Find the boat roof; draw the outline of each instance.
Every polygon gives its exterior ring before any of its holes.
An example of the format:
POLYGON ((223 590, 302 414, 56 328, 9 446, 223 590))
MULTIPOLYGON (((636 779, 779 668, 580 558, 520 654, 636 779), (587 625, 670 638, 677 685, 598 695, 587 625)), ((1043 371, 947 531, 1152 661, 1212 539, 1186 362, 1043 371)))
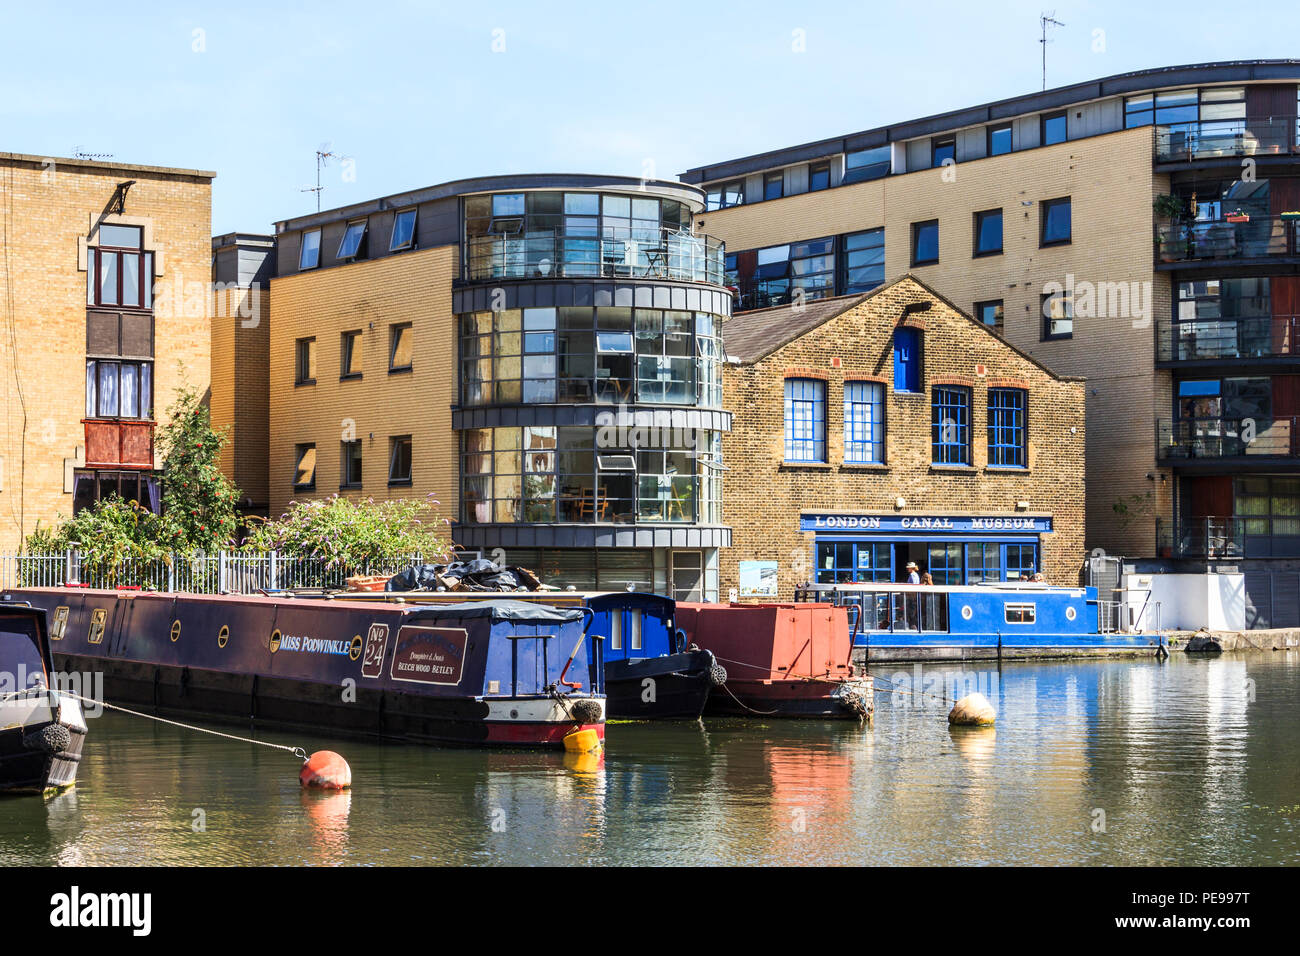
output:
POLYGON ((809 585, 798 590, 815 593, 826 592, 866 592, 973 593, 988 594, 994 592, 1005 592, 1029 595, 1047 593, 1078 595, 1085 593, 1087 589, 1081 586, 1066 586, 1029 582, 993 582, 985 584, 959 585, 934 585, 880 582, 823 584, 809 585))
POLYGON ((495 600, 423 605, 418 606, 407 615, 407 620, 467 619, 488 618, 492 621, 506 621, 528 623, 560 623, 579 620, 584 616, 580 608, 562 608, 549 605, 513 600, 495 600))

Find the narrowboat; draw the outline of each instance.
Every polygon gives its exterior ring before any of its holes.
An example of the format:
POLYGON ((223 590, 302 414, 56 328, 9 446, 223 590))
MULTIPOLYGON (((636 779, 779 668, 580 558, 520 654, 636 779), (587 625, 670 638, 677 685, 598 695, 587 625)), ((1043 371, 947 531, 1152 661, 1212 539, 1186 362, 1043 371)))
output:
POLYGON ((878 583, 810 585, 796 592, 796 601, 827 602, 854 610, 854 644, 861 658, 873 661, 925 659, 977 659, 998 657, 1065 656, 1081 652, 1130 651, 1153 646, 1148 636, 1113 632, 1101 626, 1109 617, 1094 587, 1066 587, 1027 582, 1008 582, 965 585, 913 585, 897 583, 878 583))
POLYGON ((516 592, 468 591, 444 592, 420 591, 347 593, 347 599, 376 600, 401 600, 408 603, 431 604, 510 599, 549 606, 583 608, 591 613, 590 633, 601 638, 608 718, 640 720, 699 719, 708 700, 726 683, 729 673, 710 650, 688 646, 674 624, 676 602, 666 596, 637 592, 520 591, 516 592))
POLYGON ((677 602, 677 621, 684 640, 713 652, 729 674, 721 693, 711 694, 706 706, 706 715, 870 719, 874 709, 872 678, 856 672, 853 661, 848 609, 827 603, 708 604, 677 602))
POLYGON ((0 603, 0 715, 0 793, 25 793, 53 795, 74 785, 87 729, 80 701, 55 689, 54 669, 48 641, 45 613, 27 603, 0 603))
POLYGON ((66 668, 103 672, 106 697, 159 710, 425 743, 561 748, 570 732, 592 730, 603 740, 605 711, 601 641, 589 637, 590 612, 508 600, 430 606, 268 596, 223 596, 75 589, 31 589, 11 594, 49 612, 55 623, 51 634, 54 659, 66 668))

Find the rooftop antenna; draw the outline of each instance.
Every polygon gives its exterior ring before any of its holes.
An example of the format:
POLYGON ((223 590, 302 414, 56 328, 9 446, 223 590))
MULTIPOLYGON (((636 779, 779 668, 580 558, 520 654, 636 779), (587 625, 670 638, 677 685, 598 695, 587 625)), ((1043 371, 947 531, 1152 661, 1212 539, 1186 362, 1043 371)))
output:
POLYGON ((73 151, 74 158, 79 160, 102 161, 108 160, 113 158, 113 154, 109 153, 94 153, 83 150, 80 146, 74 146, 73 151))
POLYGON ((1054 11, 1051 13, 1044 13, 1040 15, 1041 36, 1040 43, 1042 46, 1042 88, 1046 90, 1046 47, 1048 43, 1047 34, 1049 26, 1065 26, 1065 24, 1055 19, 1054 11))
POLYGON ((316 187, 306 187, 300 191, 316 193, 317 211, 321 211, 321 194, 323 190, 322 179, 322 171, 328 160, 337 156, 329 148, 329 144, 324 144, 315 151, 316 159, 316 187))

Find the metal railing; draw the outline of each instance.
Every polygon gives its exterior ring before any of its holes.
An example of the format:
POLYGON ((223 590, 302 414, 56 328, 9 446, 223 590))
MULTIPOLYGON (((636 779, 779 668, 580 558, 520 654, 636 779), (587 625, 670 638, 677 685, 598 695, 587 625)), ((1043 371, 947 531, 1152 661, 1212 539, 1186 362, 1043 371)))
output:
POLYGON ((1243 214, 1211 220, 1177 221, 1156 226, 1157 258, 1164 262, 1243 259, 1296 256, 1300 221, 1290 215, 1243 214))
POLYGON ((1300 131, 1296 117, 1258 117, 1232 120, 1214 120, 1157 126, 1155 133, 1155 159, 1161 162, 1176 162, 1218 158, 1266 155, 1283 155, 1297 152, 1300 131))
POLYGON ((1300 355, 1300 316, 1227 317, 1203 318, 1188 320, 1162 320, 1157 327, 1157 361, 1176 362, 1207 360, 1264 358, 1300 355))
POLYGON ((1157 455, 1160 460, 1213 459, 1260 456, 1295 457, 1300 454, 1296 439, 1300 437, 1296 417, 1261 417, 1255 418, 1200 418, 1181 420, 1158 420, 1157 425, 1157 455))
POLYGON ((1226 559, 1276 557, 1300 558, 1300 526, 1293 518, 1261 516, 1213 516, 1198 518, 1176 519, 1158 518, 1156 524, 1157 546, 1161 556, 1180 558, 1226 559))
POLYGON ((725 250, 721 239, 668 228, 632 230, 628 235, 595 235, 590 231, 556 229, 469 237, 461 244, 462 278, 473 282, 518 278, 563 278, 586 277, 619 278, 654 278, 723 284, 725 273, 725 250))

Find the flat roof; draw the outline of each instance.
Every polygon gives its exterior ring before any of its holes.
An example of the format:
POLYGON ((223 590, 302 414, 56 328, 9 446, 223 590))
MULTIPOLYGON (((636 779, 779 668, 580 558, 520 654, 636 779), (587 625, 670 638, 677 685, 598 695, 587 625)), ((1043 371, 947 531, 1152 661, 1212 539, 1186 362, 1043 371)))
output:
POLYGON ((217 173, 213 171, 186 168, 130 164, 107 160, 46 156, 8 152, 0 152, 0 162, 30 164, 41 166, 51 162, 57 167, 83 168, 105 172, 116 171, 141 174, 176 176, 185 176, 210 180, 216 178, 217 173))
POLYGON ((888 143, 967 127, 1045 110, 1058 109, 1110 96, 1166 88, 1248 81, 1300 81, 1300 58, 1229 61, 1166 67, 1128 72, 874 128, 689 169, 679 177, 686 183, 699 183, 725 179, 847 151, 882 146, 888 143))

